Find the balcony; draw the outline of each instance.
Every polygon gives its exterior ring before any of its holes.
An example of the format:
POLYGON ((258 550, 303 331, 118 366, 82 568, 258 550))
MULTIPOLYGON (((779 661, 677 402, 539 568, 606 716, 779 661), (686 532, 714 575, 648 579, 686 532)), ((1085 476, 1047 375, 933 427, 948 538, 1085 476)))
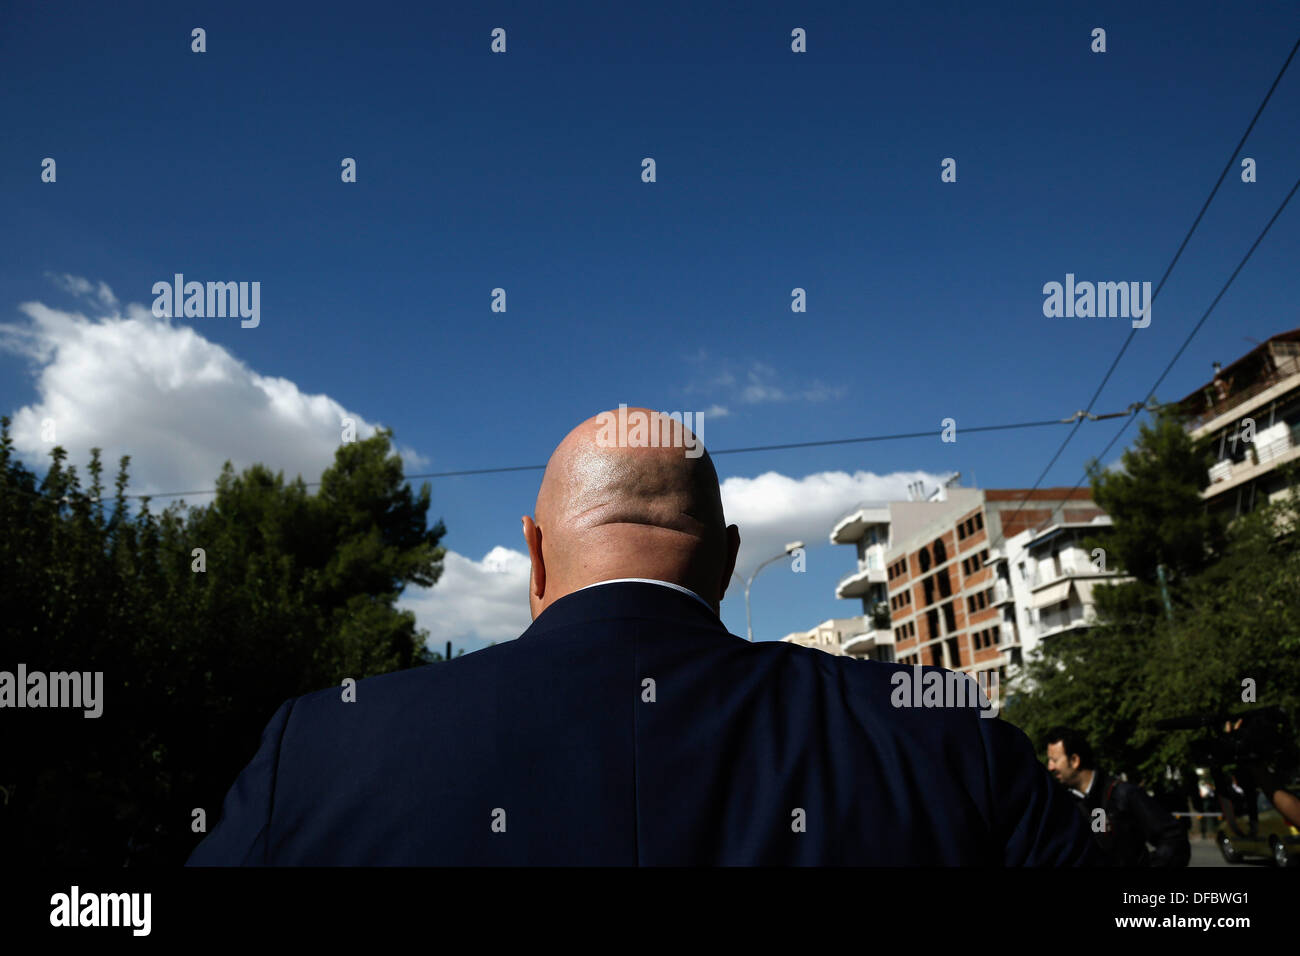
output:
POLYGON ((1287 380, 1300 374, 1300 355, 1275 359, 1277 367, 1273 373, 1259 378, 1249 386, 1231 394, 1188 422, 1187 426, 1190 431, 1195 432, 1211 422, 1246 404, 1271 388, 1287 380))
POLYGON ((861 659, 874 657, 877 649, 886 646, 892 649, 894 642, 892 631, 887 630, 869 630, 847 637, 841 644, 841 651, 844 655, 861 659))
POLYGON ((842 578, 838 584, 835 592, 837 598, 848 598, 861 597, 869 593, 874 584, 884 585, 887 579, 885 570, 881 568, 860 568, 842 578))
POLYGON ((890 518, 890 513, 887 504, 875 507, 865 506, 840 520, 830 532, 830 541, 834 544, 846 544, 855 543, 867 536, 869 529, 873 526, 878 526, 882 539, 887 540, 890 518))
POLYGON ((996 646, 1001 647, 1010 647, 1019 645, 1019 636, 1017 624, 1014 620, 1004 619, 998 623, 999 631, 999 639, 996 646))
POLYGON ((1227 459, 1219 461, 1209 469, 1209 479, 1211 484, 1228 481, 1236 474, 1253 467, 1266 465, 1284 458, 1295 446, 1292 428, 1285 422, 1278 422, 1274 426, 1259 431, 1246 456, 1240 462, 1227 459))
POLYGON ((1078 558, 1062 562, 1059 574, 1047 561, 1048 568, 1041 573, 1036 569, 1026 575, 1026 585, 1031 592, 1077 578, 1113 576, 1113 572, 1098 570, 1086 557, 1085 553, 1077 549, 1073 552, 1078 558))
POLYGON ((994 592, 991 606, 995 606, 1008 603, 1014 601, 1014 595, 1012 589, 1007 581, 1000 578, 995 581, 993 589, 994 592))
POLYGON ((1300 459, 1300 448, 1292 429, 1283 422, 1259 433, 1250 454, 1240 462, 1234 462, 1226 459, 1217 463, 1209 469, 1209 484, 1200 494, 1207 499, 1223 493, 1270 472, 1287 462, 1300 459))
POLYGON ((1093 608, 1072 604, 1062 611, 1039 614, 1038 635, 1040 639, 1052 636, 1077 628, 1094 626, 1097 622, 1097 616, 1093 608))

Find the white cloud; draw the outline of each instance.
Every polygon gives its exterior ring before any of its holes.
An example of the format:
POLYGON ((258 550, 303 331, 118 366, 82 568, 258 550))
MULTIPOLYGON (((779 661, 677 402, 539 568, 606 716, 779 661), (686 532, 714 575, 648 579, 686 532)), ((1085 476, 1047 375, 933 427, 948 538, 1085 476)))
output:
MULTIPOLYGON (((732 402, 740 404, 755 404, 785 402, 821 402, 842 397, 846 391, 845 387, 828 385, 816 379, 801 383, 779 382, 777 370, 763 362, 752 361, 743 373, 743 381, 731 370, 732 362, 724 359, 702 379, 697 379, 683 388, 686 394, 726 395, 732 402)), ((698 356, 688 356, 688 360, 694 364, 703 364, 708 355, 702 349, 698 356)))
POLYGON ((76 297, 90 299, 109 309, 117 309, 118 301, 111 289, 105 282, 99 282, 97 286, 85 278, 64 273, 56 273, 46 272, 45 274, 55 285, 76 297))
POLYGON ((721 490, 727 522, 740 526, 741 548, 736 571, 744 578, 761 562, 781 552, 786 544, 800 539, 808 548, 829 546, 829 533, 837 521, 864 503, 891 500, 908 501, 907 486, 918 479, 924 480, 928 489, 941 485, 947 477, 919 471, 891 473, 884 475, 860 471, 853 473, 834 471, 793 478, 774 472, 768 472, 753 478, 731 477, 722 481, 721 490))
POLYGON ((477 561, 448 550, 443 563, 443 573, 434 588, 407 587, 398 605, 415 613, 418 626, 428 630, 430 647, 441 652, 446 641, 470 645, 466 650, 473 650, 490 642, 509 640, 519 636, 531 623, 528 594, 530 564, 527 554, 498 545, 477 561))
MULTIPOLYGON (((42 423, 49 418, 55 424, 55 442, 65 448, 83 476, 91 447, 101 447, 106 468, 105 484, 111 487, 120 455, 131 455, 129 494, 211 489, 226 458, 238 470, 257 462, 313 482, 332 461, 341 436, 340 419, 354 418, 359 439, 373 434, 377 426, 328 396, 306 394, 288 379, 261 375, 192 328, 155 317, 149 309, 133 302, 124 311, 95 318, 30 302, 18 308, 31 321, 21 324, 0 324, 0 348, 28 357, 34 367, 37 400, 13 413, 12 435, 17 452, 36 468, 48 467, 50 444, 42 440, 42 423)), ((104 284, 93 297, 89 281, 66 275, 55 280, 103 305, 112 294, 104 284)))

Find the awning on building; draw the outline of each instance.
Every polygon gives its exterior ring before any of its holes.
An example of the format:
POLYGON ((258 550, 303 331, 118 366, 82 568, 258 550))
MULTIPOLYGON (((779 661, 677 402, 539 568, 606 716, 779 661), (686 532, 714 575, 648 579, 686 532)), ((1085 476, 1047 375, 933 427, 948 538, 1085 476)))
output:
POLYGON ((1082 605, 1095 605, 1095 600, 1093 594, 1093 590, 1096 582, 1091 580, 1077 580, 1073 582, 1079 600, 1082 605))
POLYGON ((1070 580, 1057 582, 1042 590, 1035 593, 1033 597, 1033 606, 1040 609, 1057 604, 1068 599, 1070 588, 1074 582, 1070 580))

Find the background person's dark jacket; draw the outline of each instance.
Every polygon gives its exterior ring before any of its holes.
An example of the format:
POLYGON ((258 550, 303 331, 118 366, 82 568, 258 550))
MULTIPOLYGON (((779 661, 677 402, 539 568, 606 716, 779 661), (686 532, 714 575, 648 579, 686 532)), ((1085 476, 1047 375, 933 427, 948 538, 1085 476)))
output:
POLYGON ((1091 788, 1085 798, 1077 799, 1091 830, 1094 809, 1105 809, 1106 829, 1093 834, 1112 865, 1127 867, 1182 867, 1187 865, 1190 857, 1190 845, 1185 827, 1152 797, 1135 784, 1114 778, 1096 768, 1091 788), (1154 849, 1148 851, 1148 842, 1154 849))
POLYGON ((858 661, 783 642, 751 643, 728 633, 712 611, 689 595, 654 584, 616 582, 573 593, 553 603, 520 638, 452 660, 358 682, 355 702, 345 704, 337 687, 285 702, 270 721, 259 750, 226 797, 221 821, 192 854, 189 864, 356 865, 715 865, 916 864, 1065 865, 1103 862, 1068 794, 1049 777, 1023 733, 999 718, 980 718, 975 708, 894 709, 890 679, 903 665, 858 661))

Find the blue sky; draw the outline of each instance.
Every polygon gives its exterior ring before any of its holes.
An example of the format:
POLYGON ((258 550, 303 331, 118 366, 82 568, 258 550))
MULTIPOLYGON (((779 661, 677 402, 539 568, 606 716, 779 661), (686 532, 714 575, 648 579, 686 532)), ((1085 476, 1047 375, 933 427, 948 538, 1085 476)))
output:
MULTIPOLYGON (((757 635, 769 639, 861 608, 832 594, 853 553, 826 543, 830 522, 866 498, 902 497, 908 481, 960 471, 963 486, 1031 486, 1065 435, 1064 427, 961 436, 961 427, 1066 417, 1085 405, 1130 329, 1127 319, 1044 318, 1042 285, 1074 272, 1080 280, 1157 282, 1300 31, 1294 3, 1062 4, 934 5, 780 4, 554 4, 414 5, 8 4, 0 17, 3 231, 0 237, 0 404, 33 468, 48 461, 33 424, 52 415, 76 463, 94 446, 135 457, 134 491, 207 489, 225 457, 242 467, 259 460, 314 481, 331 457, 339 411, 392 428, 413 472, 541 463, 574 423, 618 403, 708 412, 704 437, 711 449, 933 429, 934 438, 717 457, 749 568, 796 536, 810 543, 807 573, 769 568, 753 591, 757 635), (151 321, 152 284, 180 272, 197 281, 260 281, 259 327, 217 317, 151 321), (958 442, 939 442, 939 421, 957 419, 958 442), (792 28, 807 29, 808 53, 790 53, 792 28), (493 27, 507 29, 507 53, 488 51, 493 27), (207 53, 190 52, 191 28, 207 30, 207 53), (340 182, 342 158, 357 159, 357 183, 340 182), (957 183, 940 182, 942 158, 957 159, 957 183), (807 290, 807 313, 790 312, 792 288, 807 290), (1092 54, 1090 32, 1106 28, 1108 52, 1092 54), (495 287, 507 291, 507 313, 489 310, 495 287), (43 158, 57 160, 57 182, 41 182, 43 158), (657 182, 641 182, 642 158, 656 160, 657 182)), ((1240 155, 1257 159, 1258 183, 1231 173, 1094 411, 1114 412, 1143 397, 1300 173, 1300 66, 1293 63, 1240 155)), ((445 519, 453 562, 434 595, 408 595, 433 637, 471 650, 525 622, 519 515, 532 512, 538 472, 436 480, 432 517, 445 519)), ((1296 325, 1300 210, 1288 208, 1157 395, 1165 401, 1186 394, 1257 341, 1296 325)), ((1044 483, 1071 486, 1119 426, 1085 424, 1044 483)), ((723 621, 744 633, 744 603, 729 596, 723 621)))

